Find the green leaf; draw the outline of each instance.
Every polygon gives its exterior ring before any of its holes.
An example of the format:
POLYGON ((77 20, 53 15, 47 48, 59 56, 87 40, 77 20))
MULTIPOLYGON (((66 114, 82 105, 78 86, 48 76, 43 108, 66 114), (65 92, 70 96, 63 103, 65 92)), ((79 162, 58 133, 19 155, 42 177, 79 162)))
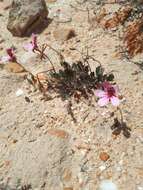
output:
POLYGON ((115 75, 111 74, 107 76, 107 81, 113 81, 114 80, 114 76, 115 75))
POLYGON ((104 72, 104 70, 101 65, 97 67, 96 68, 96 73, 97 77, 100 76, 102 76, 104 72))

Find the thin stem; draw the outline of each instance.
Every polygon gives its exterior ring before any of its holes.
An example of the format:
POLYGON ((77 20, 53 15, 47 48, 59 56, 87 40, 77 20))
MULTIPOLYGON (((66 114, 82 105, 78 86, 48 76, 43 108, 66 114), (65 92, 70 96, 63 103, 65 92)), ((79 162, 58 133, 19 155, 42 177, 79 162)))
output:
POLYGON ((41 71, 36 74, 46 73, 53 70, 54 69, 48 69, 50 70, 42 71, 41 71))
POLYGON ((121 118, 121 123, 125 122, 124 121, 123 118, 123 114, 121 108, 119 107, 116 108, 119 110, 121 118))
MULTIPOLYGON (((50 62, 55 73, 56 73, 55 67, 54 66, 52 62, 48 56, 42 51, 40 49, 36 49, 36 51, 37 51, 42 55, 41 58, 44 57, 42 58, 47 58, 49 62, 50 62)), ((44 51, 46 49, 44 46, 44 51)))
POLYGON ((45 45, 54 51, 60 56, 61 62, 65 61, 64 60, 64 56, 58 51, 49 45, 47 44, 45 45))
POLYGON ((48 59, 52 66, 55 73, 56 73, 55 67, 54 66, 52 62, 48 56, 44 54, 44 56, 48 59))
POLYGON ((44 55, 44 51, 46 50, 46 47, 43 43, 42 48, 42 52, 41 55, 42 53, 41 58, 42 59, 44 55))

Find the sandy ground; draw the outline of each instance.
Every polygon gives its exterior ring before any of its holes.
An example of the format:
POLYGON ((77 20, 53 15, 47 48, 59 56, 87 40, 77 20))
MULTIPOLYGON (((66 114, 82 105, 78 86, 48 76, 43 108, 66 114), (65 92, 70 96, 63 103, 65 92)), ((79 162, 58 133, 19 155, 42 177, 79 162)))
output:
MULTIPOLYGON (((40 43, 47 42, 55 48, 62 52, 66 59, 70 61, 80 60, 81 56, 78 52, 71 50, 71 48, 76 48, 81 51, 88 47, 89 53, 101 62, 107 72, 114 70, 115 77, 120 89, 121 94, 125 97, 120 106, 123 112, 124 119, 131 130, 131 137, 127 139, 121 133, 116 139, 112 134, 111 126, 113 123, 113 118, 109 116, 112 111, 119 115, 111 105, 104 108, 99 107, 94 96, 90 102, 83 100, 79 103, 73 101, 72 110, 77 121, 75 124, 67 111, 67 101, 63 101, 60 97, 56 97, 48 101, 41 100, 42 95, 38 92, 30 91, 28 86, 21 76, 9 73, 0 68, 0 185, 0 189, 9 190, 21 188, 19 186, 30 184, 32 189, 43 190, 94 190, 98 189, 100 182, 105 179, 111 179, 117 186, 119 190, 143 190, 143 118, 143 72, 139 67, 117 53, 118 48, 121 43, 119 39, 119 32, 122 28, 113 32, 102 29, 96 22, 88 23, 88 14, 85 10, 87 6, 93 8, 93 4, 87 3, 78 4, 74 1, 58 0, 60 1, 49 3, 49 17, 54 19, 45 30, 38 37, 40 43), (76 37, 64 42, 56 41, 53 36, 53 32, 57 27, 73 27, 76 33, 76 37), (104 150, 110 157, 106 162, 102 161, 99 156, 104 150), (24 94, 18 97, 15 94, 18 89, 22 89, 24 94), (63 14, 60 19, 55 15, 60 8, 63 14), (25 101, 25 97, 29 98, 30 102, 25 101), (61 129, 62 132, 56 131, 61 129), (75 7, 80 7, 76 10, 75 7)), ((0 30, 0 37, 2 40, 0 44, 0 55, 5 55, 5 49, 12 45, 16 47, 18 60, 27 69, 34 73, 48 69, 50 65, 46 62, 41 62, 33 53, 27 53, 23 50, 22 45, 27 42, 30 38, 18 38, 11 35, 6 28, 9 10, 4 10, 4 7, 8 5, 9 1, 0 2, 0 21, 1 25, 0 30)), ((57 59, 53 53, 49 52, 52 59, 58 69, 57 59)), ((107 5, 111 10, 115 10, 120 6, 117 4, 107 5)), ((138 61, 142 59, 142 55, 133 58, 138 61)), ((92 68, 94 68, 99 64, 92 62, 92 68)))

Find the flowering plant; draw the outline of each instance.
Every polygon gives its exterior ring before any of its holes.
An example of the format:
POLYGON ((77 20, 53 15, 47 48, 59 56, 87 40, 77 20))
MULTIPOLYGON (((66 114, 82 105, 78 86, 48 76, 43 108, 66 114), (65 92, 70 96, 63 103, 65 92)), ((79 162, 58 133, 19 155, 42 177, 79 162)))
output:
POLYGON ((16 57, 14 53, 14 49, 12 48, 8 48, 7 50, 6 48, 7 56, 4 56, 0 58, 0 63, 1 63, 10 62, 8 61, 16 62, 17 58, 16 60, 16 57))
POLYGON ((120 101, 118 97, 118 89, 117 85, 113 85, 108 82, 103 82, 102 85, 102 89, 100 89, 96 90, 96 96, 100 98, 98 101, 98 103, 101 107, 104 106, 105 106, 110 102, 113 104, 111 105, 118 106, 120 102, 120 101))
POLYGON ((41 61, 42 59, 46 59, 47 58, 50 63, 51 63, 53 71, 56 72, 55 69, 54 65, 53 64, 48 55, 45 54, 45 51, 47 47, 48 47, 54 50, 54 51, 56 51, 47 44, 44 44, 40 47, 38 44, 37 35, 33 33, 32 35, 32 39, 29 43, 24 45, 23 48, 27 51, 31 52, 31 51, 35 53, 38 53, 40 56, 41 61))
POLYGON ((37 40, 37 34, 36 36, 33 32, 32 37, 32 39, 30 43, 26 44, 23 46, 25 50, 29 51, 33 51, 33 52, 38 49, 37 40))
MULTIPOLYGON (((42 73, 46 73, 42 80, 38 72, 36 76, 29 72, 31 77, 26 76, 28 82, 38 89, 43 93, 45 99, 49 99, 50 90, 53 90, 63 98, 61 99, 69 99, 68 111, 71 115, 75 122, 75 120, 71 107, 71 101, 70 97, 74 97, 74 98, 78 103, 82 97, 88 100, 91 96, 95 95, 99 98, 98 103, 99 106, 103 107, 110 103, 114 106, 120 111, 121 117, 121 122, 116 118, 114 119, 114 123, 112 127, 113 133, 117 135, 122 131, 125 136, 128 137, 130 136, 130 129, 126 125, 126 124, 123 120, 123 115, 121 109, 119 108, 120 100, 118 93, 119 93, 118 87, 114 81, 114 75, 111 73, 105 73, 103 68, 99 61, 95 59, 87 54, 85 58, 81 61, 70 63, 65 60, 61 53, 60 53, 49 45, 45 43, 41 45, 38 44, 37 35, 32 34, 32 39, 28 44, 24 45, 24 50, 36 53, 40 56, 41 60, 46 59, 51 63, 52 67, 50 70, 41 72, 42 73), (54 65, 45 51, 47 47, 51 49, 51 50, 55 51, 60 58, 60 62, 61 68, 57 71, 55 70, 54 65), (89 62, 90 58, 91 59, 99 64, 98 65, 94 72, 91 68, 89 62), (50 71, 50 77, 45 77, 48 71, 50 71)), ((6 50, 7 52, 7 56, 1 57, 0 62, 9 62, 7 61, 17 62, 16 56, 15 56, 13 48, 10 48, 6 50)))

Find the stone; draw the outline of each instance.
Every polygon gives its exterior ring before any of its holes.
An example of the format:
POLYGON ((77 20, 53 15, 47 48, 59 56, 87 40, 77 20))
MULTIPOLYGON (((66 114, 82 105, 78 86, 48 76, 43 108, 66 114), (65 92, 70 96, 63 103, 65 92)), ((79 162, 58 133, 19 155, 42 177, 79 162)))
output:
POLYGON ((12 142, 14 144, 18 142, 18 140, 17 139, 13 139, 12 142))
POLYGON ((99 188, 99 190, 117 190, 117 186, 111 181, 109 180, 103 180, 100 185, 99 188))
POLYGON ((65 181, 70 181, 72 177, 72 173, 71 170, 67 169, 64 170, 63 179, 65 181))
POLYGON ((20 73, 27 72, 25 68, 23 66, 16 62, 9 62, 5 64, 4 69, 8 71, 8 72, 15 73, 20 73))
POLYGON ((84 142, 80 140, 76 140, 74 144, 76 148, 80 149, 84 149, 89 151, 91 149, 89 144, 84 142))
POLYGON ((106 165, 102 165, 99 167, 100 171, 104 171, 106 169, 106 165))
POLYGON ((138 186, 137 189, 138 190, 143 190, 143 185, 142 187, 140 186, 138 186))
POLYGON ((103 161, 107 161, 110 157, 106 152, 101 152, 99 157, 101 157, 99 158, 103 161))
POLYGON ((18 89, 16 92, 16 96, 18 97, 23 95, 24 93, 22 89, 18 89))
POLYGON ((48 13, 48 10, 46 6, 45 0, 13 0, 11 9, 10 9, 8 22, 7 29, 15 36, 20 36, 18 37, 25 36, 26 36, 30 34, 36 29, 44 22, 47 17, 48 13))
POLYGON ((51 19, 52 18, 53 18, 55 22, 59 24, 62 23, 62 24, 71 22, 73 17, 72 14, 71 6, 69 2, 68 4, 69 0, 67 3, 62 3, 59 1, 57 1, 53 7, 52 8, 52 9, 49 14, 51 19))
POLYGON ((68 138, 69 135, 66 131, 58 129, 50 129, 47 131, 48 133, 49 134, 56 137, 61 138, 63 139, 68 138))
POLYGON ((75 37, 76 34, 75 33, 74 29, 70 28, 62 27, 60 27, 54 31, 53 34, 54 38, 58 41, 66 41, 74 37, 75 37))

